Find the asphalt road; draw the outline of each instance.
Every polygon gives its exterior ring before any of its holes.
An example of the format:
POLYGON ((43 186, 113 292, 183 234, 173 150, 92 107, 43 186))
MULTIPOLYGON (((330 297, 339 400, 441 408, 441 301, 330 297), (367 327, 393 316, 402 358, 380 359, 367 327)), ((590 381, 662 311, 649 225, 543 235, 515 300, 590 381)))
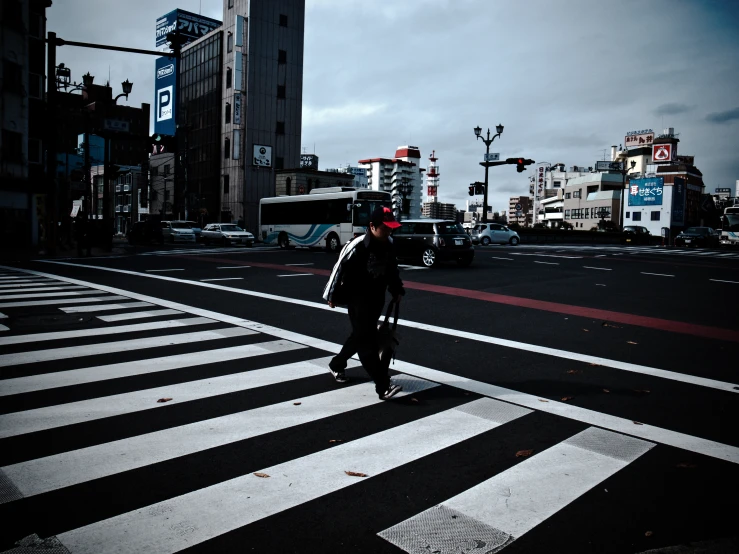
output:
POLYGON ((304 249, 194 247, 133 250, 118 256, 24 262, 0 267, 0 521, 0 552, 29 535, 60 542, 71 552, 471 552, 639 552, 688 544, 718 552, 737 552, 739 422, 739 318, 734 304, 739 290, 739 252, 608 246, 479 246, 471 268, 402 266, 407 293, 401 305, 401 345, 392 369, 405 394, 385 403, 378 401, 361 365, 348 370, 349 384, 335 384, 325 365, 349 333, 345 310, 326 307, 320 296, 336 255, 304 249))

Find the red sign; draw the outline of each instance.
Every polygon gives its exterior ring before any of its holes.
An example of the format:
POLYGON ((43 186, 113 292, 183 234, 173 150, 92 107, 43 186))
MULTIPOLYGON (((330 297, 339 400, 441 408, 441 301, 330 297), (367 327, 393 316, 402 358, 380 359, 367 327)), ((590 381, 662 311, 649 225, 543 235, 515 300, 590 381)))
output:
POLYGON ((437 194, 437 188, 434 186, 428 186, 427 189, 427 195, 430 197, 435 197, 437 194))
POLYGON ((662 163, 669 162, 673 160, 673 144, 657 144, 653 146, 653 150, 652 159, 653 163, 662 163))

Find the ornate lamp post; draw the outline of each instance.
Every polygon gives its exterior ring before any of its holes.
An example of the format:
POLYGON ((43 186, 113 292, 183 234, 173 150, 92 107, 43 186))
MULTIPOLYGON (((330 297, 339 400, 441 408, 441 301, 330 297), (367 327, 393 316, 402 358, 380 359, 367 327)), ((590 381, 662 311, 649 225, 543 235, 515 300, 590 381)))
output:
MULTIPOLYGON (((482 139, 486 146, 486 153, 485 162, 488 161, 490 146, 495 139, 495 138, 500 137, 504 129, 503 124, 498 124, 496 127, 496 134, 491 138, 490 133, 490 129, 487 130, 487 138, 482 137, 481 132, 482 132, 482 128, 478 126, 474 128, 474 132, 477 139, 482 139)), ((488 202, 488 166, 486 163, 485 168, 485 175, 483 201, 483 213, 482 218, 483 222, 487 222, 488 202)))

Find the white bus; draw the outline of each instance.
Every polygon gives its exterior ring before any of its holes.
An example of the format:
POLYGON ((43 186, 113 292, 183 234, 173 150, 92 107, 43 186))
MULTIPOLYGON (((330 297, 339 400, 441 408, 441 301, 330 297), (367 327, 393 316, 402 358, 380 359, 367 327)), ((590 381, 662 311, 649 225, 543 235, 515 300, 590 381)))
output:
POLYGON ((391 195, 387 192, 355 189, 350 187, 316 188, 306 195, 284 196, 260 199, 259 222, 260 236, 265 244, 276 244, 285 249, 291 245, 308 247, 325 246, 328 251, 338 252, 342 246, 357 236, 365 233, 372 211, 379 206, 392 207, 391 195))

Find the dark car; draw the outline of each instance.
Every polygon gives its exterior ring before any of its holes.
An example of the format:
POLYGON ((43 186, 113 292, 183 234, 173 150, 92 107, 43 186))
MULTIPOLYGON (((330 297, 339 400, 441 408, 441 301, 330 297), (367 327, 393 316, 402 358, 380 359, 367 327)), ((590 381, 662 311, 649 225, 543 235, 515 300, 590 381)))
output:
POLYGON ((622 242, 625 244, 648 244, 650 239, 651 235, 647 228, 642 226, 628 225, 622 229, 623 237, 622 242))
POLYGON ((474 248, 469 237, 466 233, 461 224, 451 220, 431 219, 401 220, 401 226, 392 234, 398 259, 420 260, 427 267, 432 267, 441 261, 455 261, 462 266, 468 266, 472 263, 474 256, 474 248))
POLYGON ((127 239, 130 244, 136 244, 163 243, 163 236, 160 223, 148 221, 139 221, 132 224, 127 233, 127 239))
POLYGON ((707 227, 690 227, 679 233, 675 238, 675 246, 713 247, 719 247, 720 241, 720 236, 713 228, 707 227))

